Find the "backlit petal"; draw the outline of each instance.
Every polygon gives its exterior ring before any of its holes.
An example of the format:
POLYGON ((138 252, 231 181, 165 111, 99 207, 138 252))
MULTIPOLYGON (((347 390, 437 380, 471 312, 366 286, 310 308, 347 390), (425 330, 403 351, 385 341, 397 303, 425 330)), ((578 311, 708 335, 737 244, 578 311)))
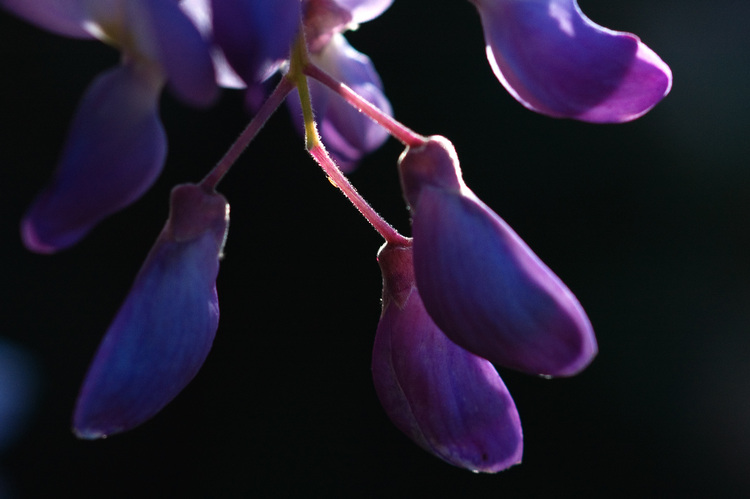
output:
POLYGON ((85 28, 85 22, 90 18, 84 0, 0 0, 0 6, 16 15, 41 28, 60 35, 77 38, 93 38, 92 34, 85 28))
POLYGON ((137 276, 131 290, 100 345, 83 383, 74 416, 74 430, 79 437, 88 439, 99 438, 130 429, 151 418, 176 396, 197 374, 211 348, 218 324, 219 312, 215 283, 228 221, 228 206, 222 195, 206 193, 196 185, 180 185, 172 191, 170 218, 137 276))
POLYGON ((575 375, 590 363, 598 350, 591 325, 578 300, 553 272, 542 262, 510 227, 467 188, 458 175, 458 164, 452 145, 443 138, 432 138, 426 146, 406 150, 400 161, 402 183, 412 210, 415 277, 425 307, 436 324, 457 344, 495 364, 534 374, 560 376, 575 375), (458 189, 450 186, 451 177, 446 178, 450 165, 454 166, 453 181, 460 184, 458 189), (425 174, 431 167, 435 172, 433 180, 425 174))
POLYGON ((53 178, 37 197, 22 222, 22 236, 27 247, 33 251, 49 253, 71 246, 78 241, 101 220, 138 199, 152 184, 160 173, 166 153, 166 141, 163 128, 158 118, 158 98, 163 82, 160 75, 151 73, 143 68, 126 65, 108 71, 98 77, 88 89, 73 120, 65 147, 53 178))
MULTIPOLYGON (((312 103, 322 140, 343 171, 349 172, 356 168, 358 161, 366 154, 380 147, 388 139, 388 133, 364 114, 358 111, 331 90, 313 79, 309 81, 312 103)), ((342 82, 387 114, 392 115, 392 108, 382 89, 382 83, 370 59, 350 46, 343 35, 338 34, 333 36, 323 50, 317 54, 311 54, 312 61, 336 79, 342 82)), ((297 92, 289 97, 288 102, 298 130, 303 131, 302 113, 297 92)))
POLYGON ((613 123, 632 120, 646 113, 670 91, 672 80, 671 70, 657 55, 633 34, 611 31, 592 22, 582 13, 575 0, 473 0, 479 11, 484 29, 488 59, 496 76, 511 94, 529 109, 555 117, 566 117, 590 122, 613 123))
POLYGON ((181 100, 196 106, 205 106, 211 103, 217 95, 217 89, 209 45, 195 26, 174 0, 129 0, 125 5, 130 33, 135 42, 135 50, 146 54, 159 65, 166 75, 169 86, 181 100))
POLYGON ((470 353, 449 340, 435 324, 425 310, 415 285, 411 257, 411 249, 385 246, 380 252, 378 260, 384 276, 383 311, 377 331, 373 353, 372 370, 377 393, 386 412, 396 426, 425 450, 454 465, 476 471, 497 472, 520 462, 522 453, 522 432, 519 418, 514 402, 494 367, 487 361, 470 353))
POLYGON ((288 58, 291 46, 298 31, 300 22, 300 0, 212 0, 213 25, 214 39, 222 49, 228 61, 239 76, 249 83, 256 83, 264 80, 276 71, 284 60, 288 58))
POLYGON ((393 0, 334 0, 339 6, 349 11, 352 16, 352 22, 358 24, 369 21, 379 16, 392 5, 393 0))
MULTIPOLYGON (((211 0, 184 0, 180 3, 180 7, 191 20, 205 39, 212 39, 212 20, 211 0)), ((222 87, 229 88, 244 88, 245 84, 228 63, 224 54, 218 46, 215 45, 211 47, 211 55, 214 65, 217 83, 222 87)))

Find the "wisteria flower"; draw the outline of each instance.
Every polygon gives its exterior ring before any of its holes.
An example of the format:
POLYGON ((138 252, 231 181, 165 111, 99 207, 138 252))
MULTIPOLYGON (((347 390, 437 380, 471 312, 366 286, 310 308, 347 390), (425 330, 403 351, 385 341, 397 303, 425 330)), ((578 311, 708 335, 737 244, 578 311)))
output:
POLYGON ((475 471, 498 472, 520 462, 523 448, 522 433, 519 416, 512 398, 492 364, 454 344, 435 324, 425 310, 414 280, 411 247, 384 245, 377 257, 383 276, 383 310, 377 330, 372 359, 373 380, 379 398, 387 414, 396 426, 425 450, 454 465, 475 471))
POLYGON ((99 438, 130 429, 151 418, 176 396, 196 375, 209 352, 218 326, 219 312, 215 283, 228 223, 228 205, 222 195, 205 192, 202 187, 188 184, 175 187, 171 197, 170 217, 137 276, 129 294, 105 335, 83 383, 74 415, 74 431, 82 438, 99 438))
POLYGON ((476 197, 461 179, 459 162, 452 144, 443 137, 431 137, 424 146, 406 149, 398 163, 405 197, 411 209, 416 282, 428 313, 443 332, 457 344, 495 364, 534 374, 557 376, 572 376, 590 363, 598 349, 590 322, 575 296, 502 219, 476 197))
POLYGON ((583 14, 575 0, 471 0, 479 12, 484 29, 487 57, 497 78, 516 99, 529 109, 554 117, 564 117, 599 123, 615 123, 633 120, 644 114, 661 100, 671 90, 672 76, 670 68, 647 46, 633 34, 612 31, 595 24, 583 14))
POLYGON ((209 104, 215 97, 217 89, 208 45, 174 0, 114 0, 93 2, 82 0, 0 0, 0 6, 42 28, 62 35, 81 38, 96 38, 116 47, 122 52, 122 64, 99 76, 89 87, 73 120, 65 146, 52 181, 36 198, 22 222, 22 235, 27 248, 38 252, 49 253, 74 245, 101 220, 135 201, 150 187, 161 171, 166 153, 166 139, 158 114, 159 95, 167 83, 178 97, 187 103, 201 106, 209 104))

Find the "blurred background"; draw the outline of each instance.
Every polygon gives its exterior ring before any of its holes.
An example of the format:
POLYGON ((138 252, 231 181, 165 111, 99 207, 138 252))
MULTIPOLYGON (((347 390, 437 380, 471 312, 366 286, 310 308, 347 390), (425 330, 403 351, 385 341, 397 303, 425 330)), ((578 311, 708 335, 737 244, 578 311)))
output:
MULTIPOLYGON (((381 279, 375 256, 381 240, 308 158, 284 108, 271 120, 220 187, 233 206, 230 231, 218 283, 222 317, 213 351, 196 379, 160 415, 135 431, 98 442, 77 441, 69 430, 71 409, 90 359, 166 218, 169 192, 173 184, 199 180, 220 157, 248 120, 238 92, 225 91, 217 106, 205 112, 187 108, 165 94, 161 109, 170 144, 168 163, 157 185, 140 201, 100 225, 78 246, 53 256, 32 255, 21 247, 17 225, 30 201, 51 174, 77 102, 93 76, 117 62, 117 53, 102 44, 55 37, 0 12, 0 57, 4 65, 0 96, 0 232, 3 267, 0 301, 0 496, 155 497, 720 497, 750 495, 750 123, 750 67, 749 4, 741 0, 579 1, 592 20, 613 29, 635 32, 670 65, 675 75, 672 93, 647 116, 626 125, 597 126, 536 116, 514 101, 496 81, 486 61, 479 18, 469 2, 397 1, 383 16, 347 36, 353 45, 373 58, 398 118, 419 133, 447 135, 456 146, 468 185, 496 210, 579 297, 596 329, 601 353, 584 373, 571 379, 547 380, 499 370, 519 407, 525 434, 524 463, 498 475, 477 475, 449 466, 416 447, 391 424, 378 403, 370 377, 370 353, 380 310, 381 279)), ((363 162, 350 179, 383 216, 408 235, 409 227, 395 167, 401 146, 392 140, 363 162)))

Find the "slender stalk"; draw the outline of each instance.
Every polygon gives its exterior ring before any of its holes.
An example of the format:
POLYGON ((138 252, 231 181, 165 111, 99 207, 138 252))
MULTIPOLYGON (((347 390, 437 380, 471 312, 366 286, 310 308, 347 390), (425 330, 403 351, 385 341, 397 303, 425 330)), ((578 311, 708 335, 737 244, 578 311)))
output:
POLYGON ((296 84, 300 99, 305 125, 306 141, 306 148, 326 174, 330 182, 342 192, 365 218, 370 222, 386 241, 403 246, 407 246, 411 243, 410 239, 403 236, 384 220, 357 191, 331 158, 320 139, 314 117, 307 78, 304 71, 312 65, 309 59, 304 38, 300 37, 293 48, 289 71, 286 76, 296 84))
POLYGON ((209 191, 213 191, 238 158, 287 96, 295 88, 295 83, 284 77, 258 111, 247 126, 225 154, 212 170, 208 173, 200 183, 203 188, 209 191))
POLYGON ((411 239, 403 236, 375 211, 372 207, 356 190, 345 175, 341 171, 327 152, 321 142, 318 141, 309 151, 311 155, 321 167, 327 175, 330 182, 339 189, 387 242, 401 246, 411 246, 411 239))
POLYGON ((378 108, 355 92, 350 87, 330 76, 324 71, 309 61, 304 67, 303 72, 326 86, 341 96, 344 100, 384 128, 394 137, 405 145, 411 147, 418 147, 425 144, 426 138, 418 134, 390 116, 384 113, 378 108))

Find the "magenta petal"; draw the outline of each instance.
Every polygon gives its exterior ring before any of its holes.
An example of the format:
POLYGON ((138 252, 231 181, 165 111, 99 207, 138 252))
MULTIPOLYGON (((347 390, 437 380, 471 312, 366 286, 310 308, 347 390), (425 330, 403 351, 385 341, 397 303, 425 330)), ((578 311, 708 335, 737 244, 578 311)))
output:
POLYGON ((144 69, 125 65, 115 68, 99 76, 88 89, 73 120, 63 154, 52 181, 37 197, 22 222, 22 235, 27 248, 42 253, 50 253, 73 245, 102 219, 135 201, 150 187, 160 173, 166 153, 166 138, 157 114, 158 98, 162 83, 158 76, 148 74, 144 69))
POLYGON ((375 388, 385 411, 397 427, 424 449, 451 464, 475 471, 498 472, 520 462, 523 446, 521 425, 515 405, 507 389, 494 368, 489 362, 468 352, 450 341, 435 324, 425 310, 414 282, 410 248, 383 246, 378 259, 384 276, 383 311, 377 331, 373 353, 372 366, 375 388))
POLYGON ((488 59, 498 79, 514 97, 529 109, 555 117, 564 117, 599 123, 614 123, 632 120, 646 113, 670 91, 672 80, 671 70, 655 53, 632 34, 608 30, 590 21, 580 10, 575 0, 516 1, 512 0, 473 0, 479 11, 484 29, 488 59))
POLYGON ((210 350, 218 324, 219 312, 215 283, 228 221, 228 206, 222 195, 207 193, 196 185, 180 185, 172 191, 170 218, 138 274, 131 290, 100 345, 83 383, 74 414, 74 430, 79 437, 90 439, 103 437, 133 428, 154 416, 184 388, 198 372, 210 350))
POLYGON ((577 373, 589 364, 597 352, 597 345, 590 322, 575 296, 502 219, 477 198, 460 180, 455 152, 447 139, 433 138, 421 148, 407 150, 400 160, 401 177, 413 217, 414 261, 417 284, 426 308, 435 323, 457 344, 495 364, 534 374, 557 376, 569 376, 577 373), (452 177, 446 177, 450 164, 455 168, 452 177), (451 187, 451 181, 461 183, 458 189, 451 187), (426 174, 431 168, 434 174, 432 179, 426 174))
POLYGON ((41 28, 60 35, 77 38, 93 38, 92 34, 86 30, 84 22, 89 18, 86 2, 79 0, 0 0, 0 6, 16 15, 41 28))
POLYGON ((129 28, 136 41, 137 50, 144 52, 157 61, 166 75, 170 89, 182 100, 195 106, 205 106, 211 104, 218 92, 209 44, 201 35, 197 28, 174 0, 130 0, 124 4, 128 10, 129 28))

